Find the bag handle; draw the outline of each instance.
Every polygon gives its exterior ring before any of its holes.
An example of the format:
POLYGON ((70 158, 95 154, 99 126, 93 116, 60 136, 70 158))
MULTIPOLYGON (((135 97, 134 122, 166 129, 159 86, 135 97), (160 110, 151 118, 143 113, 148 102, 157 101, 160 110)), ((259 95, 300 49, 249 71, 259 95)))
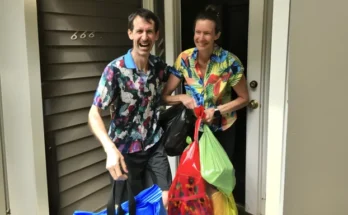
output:
POLYGON ((199 129, 203 118, 205 118, 205 114, 203 105, 198 107, 194 108, 195 116, 196 114, 197 119, 195 123, 194 137, 194 141, 197 141, 198 144, 199 138, 199 129))
MULTIPOLYGON (((128 198, 129 208, 129 215, 136 215, 136 204, 133 193, 131 187, 131 186, 128 180, 125 180, 121 188, 120 198, 120 202, 124 193, 125 189, 125 184, 127 187, 128 198)), ((116 189, 116 185, 117 181, 114 180, 112 186, 112 191, 109 199, 107 205, 107 215, 115 215, 115 207, 116 195, 115 197, 116 189)), ((117 215, 124 215, 124 211, 122 210, 121 203, 121 201, 118 206, 117 211, 117 215)))

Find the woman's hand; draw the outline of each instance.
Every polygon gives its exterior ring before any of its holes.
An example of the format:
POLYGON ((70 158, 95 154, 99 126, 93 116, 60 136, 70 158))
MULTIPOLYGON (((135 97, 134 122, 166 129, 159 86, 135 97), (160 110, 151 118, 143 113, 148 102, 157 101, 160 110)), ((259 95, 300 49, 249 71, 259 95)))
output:
POLYGON ((203 120, 205 123, 210 124, 213 122, 215 109, 214 108, 210 108, 208 109, 207 109, 203 112, 205 112, 205 118, 203 120))
POLYGON ((193 98, 190 96, 185 94, 181 94, 183 95, 180 95, 180 100, 185 107, 189 109, 195 109, 193 108, 197 107, 197 105, 194 99, 195 98, 193 98))

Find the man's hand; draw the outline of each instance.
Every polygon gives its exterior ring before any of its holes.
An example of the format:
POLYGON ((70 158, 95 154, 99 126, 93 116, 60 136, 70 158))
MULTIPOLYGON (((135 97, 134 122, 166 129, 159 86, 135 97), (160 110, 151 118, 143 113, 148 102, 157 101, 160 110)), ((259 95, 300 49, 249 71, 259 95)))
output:
POLYGON ((181 94, 183 95, 179 95, 181 96, 180 99, 183 105, 185 105, 186 108, 191 109, 195 109, 193 108, 197 107, 197 105, 194 99, 195 98, 193 98, 190 96, 185 94, 181 94))
POLYGON ((129 173, 128 172, 124 158, 120 152, 117 148, 113 146, 105 150, 107 155, 106 166, 106 168, 110 173, 114 180, 125 180, 128 178, 126 174, 123 173, 129 173), (122 170, 121 169, 122 166, 122 170))

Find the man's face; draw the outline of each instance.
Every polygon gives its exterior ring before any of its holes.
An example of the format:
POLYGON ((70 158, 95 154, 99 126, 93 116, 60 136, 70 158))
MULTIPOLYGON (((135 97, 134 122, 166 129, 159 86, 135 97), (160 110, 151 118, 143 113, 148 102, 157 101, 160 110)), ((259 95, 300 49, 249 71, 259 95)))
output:
POLYGON ((128 29, 128 33, 129 37, 133 42, 133 50, 134 54, 141 56, 148 56, 159 36, 159 31, 155 33, 155 24, 153 20, 152 19, 149 23, 144 19, 138 16, 134 18, 133 25, 134 26, 133 30, 128 29))

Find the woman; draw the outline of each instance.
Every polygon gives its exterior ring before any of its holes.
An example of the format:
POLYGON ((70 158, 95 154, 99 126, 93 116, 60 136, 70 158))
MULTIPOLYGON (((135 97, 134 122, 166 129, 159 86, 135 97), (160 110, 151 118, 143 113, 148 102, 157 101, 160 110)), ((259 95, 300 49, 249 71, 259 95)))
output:
POLYGON ((164 89, 163 94, 163 99, 167 104, 172 105, 180 103, 184 104, 187 108, 192 109, 197 106, 204 106, 206 115, 204 122, 208 124, 216 137, 228 155, 230 159, 232 159, 235 143, 235 128, 234 124, 237 118, 236 111, 244 107, 248 104, 249 97, 245 77, 243 73, 244 68, 238 57, 216 45, 214 41, 218 40, 221 34, 221 24, 218 13, 214 6, 209 6, 196 17, 194 24, 194 39, 195 47, 184 51, 179 55, 175 63, 176 72, 172 72, 164 89), (183 78, 186 94, 175 95, 170 96, 180 83, 183 78), (237 93, 237 98, 231 100, 232 88, 237 93))

